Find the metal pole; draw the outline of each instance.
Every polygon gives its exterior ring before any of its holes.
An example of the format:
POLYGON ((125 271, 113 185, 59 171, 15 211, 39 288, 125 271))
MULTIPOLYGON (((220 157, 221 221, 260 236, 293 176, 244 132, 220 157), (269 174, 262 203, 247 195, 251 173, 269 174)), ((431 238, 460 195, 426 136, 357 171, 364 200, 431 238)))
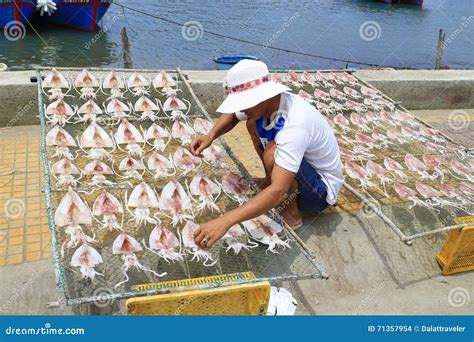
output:
POLYGON ((438 42, 436 59, 435 68, 437 70, 441 69, 442 58, 444 46, 444 42, 445 36, 442 29, 439 30, 438 42))
POLYGON ((130 46, 128 36, 125 27, 122 27, 121 34, 123 48, 124 50, 123 55, 124 63, 124 67, 127 69, 132 69, 133 67, 130 49, 130 46))

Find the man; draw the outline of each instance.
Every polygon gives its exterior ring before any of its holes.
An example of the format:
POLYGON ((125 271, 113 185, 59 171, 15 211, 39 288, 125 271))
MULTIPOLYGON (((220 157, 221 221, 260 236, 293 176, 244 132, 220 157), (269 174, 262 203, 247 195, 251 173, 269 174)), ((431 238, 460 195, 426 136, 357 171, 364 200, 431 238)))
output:
POLYGON ((323 116, 314 107, 298 96, 288 92, 290 88, 273 81, 266 65, 260 61, 242 60, 229 70, 224 83, 226 99, 216 111, 223 113, 208 135, 194 139, 191 144, 191 152, 195 155, 200 155, 203 150, 212 144, 213 140, 233 129, 240 120, 247 120, 247 129, 262 160, 267 178, 258 182, 263 190, 241 206, 201 225, 195 236, 196 243, 204 248, 209 248, 224 235, 231 226, 264 214, 284 201, 279 212, 288 227, 295 230, 303 225, 300 211, 322 211, 328 204, 334 205, 339 191, 343 183, 342 169, 339 150, 334 133, 323 116))

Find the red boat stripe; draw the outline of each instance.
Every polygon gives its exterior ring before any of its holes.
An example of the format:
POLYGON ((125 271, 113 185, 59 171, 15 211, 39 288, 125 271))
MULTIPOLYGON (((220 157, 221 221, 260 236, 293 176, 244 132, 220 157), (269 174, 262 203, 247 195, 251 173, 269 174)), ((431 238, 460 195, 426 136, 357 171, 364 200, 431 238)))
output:
POLYGON ((94 0, 93 9, 93 15, 92 20, 91 31, 94 31, 96 23, 97 14, 98 8, 99 0, 94 0))

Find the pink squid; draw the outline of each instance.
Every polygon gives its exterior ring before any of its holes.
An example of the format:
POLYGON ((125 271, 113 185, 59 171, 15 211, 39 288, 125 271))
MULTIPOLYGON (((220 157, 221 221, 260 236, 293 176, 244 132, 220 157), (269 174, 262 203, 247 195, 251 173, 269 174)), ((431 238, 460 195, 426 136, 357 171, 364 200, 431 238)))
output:
POLYGON ((135 186, 126 203, 126 207, 128 212, 132 215, 132 219, 129 220, 129 222, 134 221, 137 226, 144 225, 148 223, 156 224, 159 220, 155 217, 151 217, 150 212, 150 208, 154 209, 159 208, 159 204, 157 196, 151 187, 147 183, 143 182, 135 186), (134 208, 133 213, 129 208, 134 208))
POLYGON ((159 206, 160 210, 165 211, 171 213, 171 224, 174 226, 186 219, 194 219, 194 215, 192 212, 192 206, 190 197, 186 191, 180 183, 175 179, 173 179, 167 183, 163 189, 159 201, 159 206))
POLYGON ((79 267, 83 279, 94 281, 96 275, 104 276, 93 269, 104 262, 99 252, 87 244, 85 243, 78 248, 77 248, 72 257, 71 262, 71 266, 75 267, 79 267))
POLYGON ((212 255, 210 252, 203 249, 195 243, 194 235, 199 228, 199 225, 191 221, 187 221, 185 225, 182 230, 181 235, 183 240, 183 244, 186 252, 192 255, 191 261, 203 262, 203 265, 207 267, 213 266, 218 260, 214 260, 212 255))
POLYGON ((276 222, 266 215, 262 215, 256 218, 242 222, 243 225, 253 239, 268 246, 267 252, 271 252, 277 254, 276 247, 281 246, 285 249, 291 247, 287 240, 282 240, 278 235, 284 231, 281 225, 276 222))
POLYGON ((145 242, 142 242, 148 250, 162 258, 167 262, 170 263, 170 261, 175 262, 184 260, 184 255, 181 249, 181 244, 179 240, 172 231, 165 227, 159 224, 157 224, 150 234, 149 239, 149 246, 146 246, 145 242))
POLYGON ((149 172, 153 174, 153 179, 155 180, 161 178, 168 177, 174 175, 176 171, 170 157, 169 159, 158 153, 153 151, 149 157, 147 163, 147 168, 149 172))
POLYGON ((186 145, 190 144, 192 139, 195 134, 195 133, 194 129, 185 123, 178 120, 175 120, 172 126, 171 133, 172 137, 180 141, 182 145, 186 145))
POLYGON ((163 152, 170 141, 171 140, 171 136, 167 129, 162 127, 155 123, 153 123, 147 130, 144 134, 146 143, 153 147, 155 151, 163 152), (165 142, 166 138, 168 140, 165 142), (149 142, 152 141, 152 143, 149 142))
MULTIPOLYGON (((221 193, 221 187, 216 183, 199 173, 194 176, 189 186, 191 195, 198 197, 198 203, 197 208, 198 212, 202 212, 206 209, 210 209, 212 213, 215 209, 217 212, 221 212, 219 208, 215 203, 219 197, 221 193)), ((194 199, 193 197, 190 198, 194 199)))
POLYGON ((182 147, 178 147, 173 155, 173 162, 176 167, 181 170, 184 175, 190 172, 196 171, 201 163, 201 159, 193 155, 186 149, 182 147))
POLYGON ((120 231, 123 229, 121 224, 117 220, 116 214, 122 214, 122 222, 123 220, 123 207, 119 200, 113 195, 109 191, 103 190, 96 199, 93 204, 92 212, 94 216, 98 217, 103 216, 102 225, 101 229, 108 229, 109 231, 116 230, 120 231))

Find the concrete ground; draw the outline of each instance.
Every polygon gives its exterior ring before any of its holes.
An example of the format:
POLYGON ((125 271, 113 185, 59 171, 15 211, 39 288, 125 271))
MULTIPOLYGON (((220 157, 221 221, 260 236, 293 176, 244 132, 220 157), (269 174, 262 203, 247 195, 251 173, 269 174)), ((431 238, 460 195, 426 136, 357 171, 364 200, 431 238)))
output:
MULTIPOLYGON (((315 217, 305 217, 305 225, 298 233, 316 257, 317 261, 325 267, 330 276, 327 280, 304 280, 279 284, 290 289, 299 302, 297 314, 425 314, 445 315, 458 314, 472 314, 474 307, 474 277, 472 272, 443 276, 435 258, 444 243, 445 233, 413 241, 413 246, 406 246, 378 217, 368 217, 355 207, 345 209, 332 210, 315 217)), ((42 202, 39 174, 38 145, 33 143, 39 134, 39 126, 26 126, 0 131, 0 206, 5 208, 5 202, 12 198, 26 198, 25 215, 18 218, 18 224, 7 224, 2 215, 0 228, 0 314, 119 314, 124 312, 124 302, 118 302, 105 308, 85 306, 73 308, 60 308, 48 309, 45 304, 56 300, 54 271, 51 260, 51 250, 42 202), (21 192, 13 193, 11 189, 12 179, 25 185, 21 192), (19 146, 26 150, 25 155, 16 154, 9 156, 19 146), (31 139, 18 141, 27 131, 31 139)), ((417 116, 447 133, 468 147, 474 147, 472 120, 474 115, 473 109, 462 109, 467 115, 461 114, 468 122, 461 125, 453 125, 453 109, 436 110, 414 111, 417 116)), ((246 160, 246 167, 255 175, 261 174, 261 169, 254 157, 246 160)), ((250 142, 242 138, 244 129, 242 125, 230 137, 250 146, 250 142)))

